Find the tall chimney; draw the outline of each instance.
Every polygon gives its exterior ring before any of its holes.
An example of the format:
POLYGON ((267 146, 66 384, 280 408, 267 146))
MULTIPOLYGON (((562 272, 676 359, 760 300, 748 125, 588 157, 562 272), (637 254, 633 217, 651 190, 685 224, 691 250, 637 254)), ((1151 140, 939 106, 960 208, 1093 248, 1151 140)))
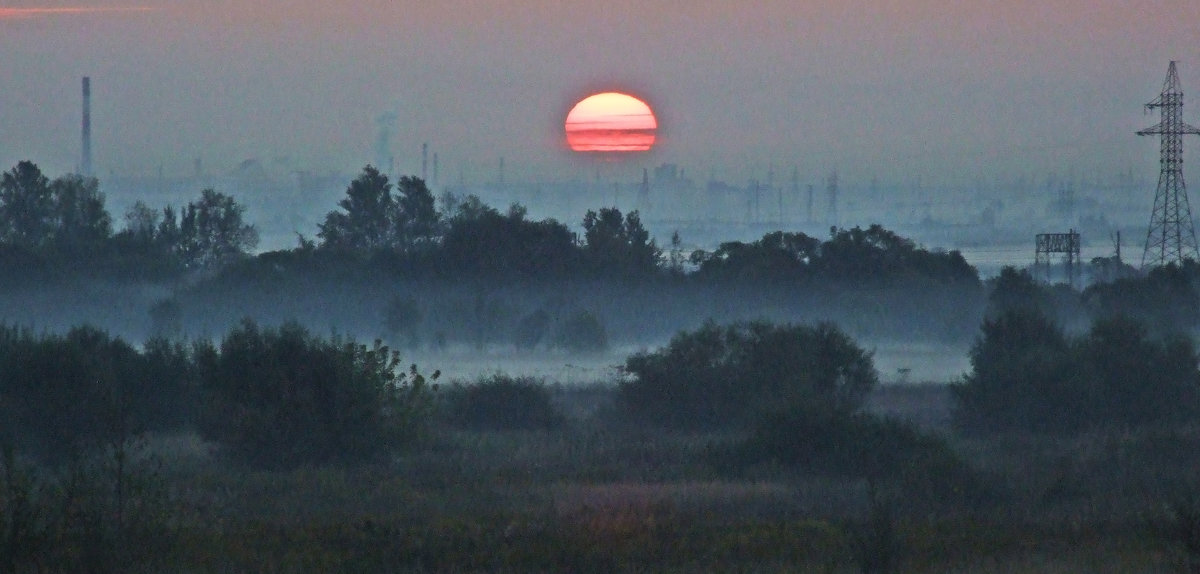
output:
POLYGON ((422 156, 421 179, 424 181, 428 182, 427 172, 428 154, 428 144, 423 142, 422 147, 422 156))
POLYGON ((91 129, 90 77, 82 77, 82 142, 81 175, 88 176, 92 175, 91 129))

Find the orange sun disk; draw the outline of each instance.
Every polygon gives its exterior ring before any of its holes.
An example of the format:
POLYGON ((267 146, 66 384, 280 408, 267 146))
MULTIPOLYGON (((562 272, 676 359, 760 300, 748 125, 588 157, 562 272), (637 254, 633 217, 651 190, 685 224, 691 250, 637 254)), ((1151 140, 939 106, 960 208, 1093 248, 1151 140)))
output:
POLYGON ((656 141, 657 121, 651 108, 643 101, 630 95, 614 92, 606 92, 590 96, 577 103, 566 116, 565 127, 567 144, 573 151, 599 153, 649 151, 656 141))

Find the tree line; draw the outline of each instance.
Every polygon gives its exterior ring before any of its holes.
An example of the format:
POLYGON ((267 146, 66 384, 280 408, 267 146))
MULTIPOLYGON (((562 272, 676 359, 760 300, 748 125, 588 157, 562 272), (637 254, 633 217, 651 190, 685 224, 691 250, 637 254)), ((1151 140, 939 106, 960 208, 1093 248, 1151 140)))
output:
MULTIPOLYGON (((369 164, 351 181, 336 208, 325 215, 313 240, 302 236, 293 254, 311 253, 326 259, 349 258, 411 275, 526 280, 552 280, 569 276, 638 281, 675 276, 707 284, 733 281, 774 283, 807 281, 817 278, 885 285, 917 278, 942 283, 979 284, 974 271, 957 252, 928 251, 882 227, 834 229, 825 241, 800 233, 774 232, 755 242, 726 242, 714 251, 690 253, 691 273, 685 273, 685 257, 675 236, 667 253, 649 233, 636 211, 625 213, 616 208, 589 209, 580 220, 581 234, 555 219, 532 220, 519 203, 500 211, 474 196, 434 195, 423 180, 405 175, 393 181, 369 164)), ((162 278, 198 270, 218 270, 251 258, 259 239, 255 226, 244 221, 245 208, 232 197, 211 189, 202 190, 198 199, 180 207, 152 208, 139 200, 124 215, 123 227, 116 231, 97 180, 71 174, 50 181, 33 162, 22 161, 0 178, 0 244, 10 252, 8 259, 23 257, 51 261, 67 259, 107 264, 115 276, 162 278)))
POLYGON ((258 244, 258 230, 243 221, 245 209, 231 197, 211 189, 203 190, 199 198, 178 209, 168 206, 157 211, 138 201, 125 215, 125 226, 116 233, 97 179, 70 174, 50 181, 33 162, 23 161, 0 177, 0 244, 6 251, 9 262, 15 259, 24 264, 42 262, 85 262, 91 265, 108 265, 112 271, 142 277, 178 273, 189 270, 212 270, 248 255, 258 244))

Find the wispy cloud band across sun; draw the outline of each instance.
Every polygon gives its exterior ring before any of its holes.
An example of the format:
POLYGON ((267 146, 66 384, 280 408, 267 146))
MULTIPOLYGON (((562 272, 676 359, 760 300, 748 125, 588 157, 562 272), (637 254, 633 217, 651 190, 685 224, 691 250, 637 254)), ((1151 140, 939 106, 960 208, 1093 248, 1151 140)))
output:
POLYGON ((157 10, 157 8, 145 6, 113 6, 109 7, 42 7, 18 8, 0 7, 0 21, 5 20, 24 19, 65 15, 75 15, 120 12, 147 12, 157 10))

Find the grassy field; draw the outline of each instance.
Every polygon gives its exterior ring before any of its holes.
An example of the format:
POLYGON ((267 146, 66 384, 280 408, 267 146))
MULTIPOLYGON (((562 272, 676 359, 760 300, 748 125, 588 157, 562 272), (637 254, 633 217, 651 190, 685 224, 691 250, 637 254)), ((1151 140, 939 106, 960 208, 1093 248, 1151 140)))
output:
MULTIPOLYGON (((425 444, 388 464, 357 468, 309 468, 283 472, 250 471, 230 466, 194 436, 152 437, 131 475, 143 489, 128 488, 118 530, 101 523, 118 519, 101 511, 95 537, 73 536, 74 547, 47 545, 41 563, 31 558, 0 571, 55 571, 56 552, 107 557, 95 571, 262 572, 797 572, 1185 572, 1200 552, 1199 429, 1153 430, 1062 439, 1016 436, 979 440, 951 439, 955 448, 985 476, 992 496, 981 504, 957 505, 893 485, 819 476, 766 463, 732 472, 712 464, 713 453, 741 438, 730 434, 664 434, 626 427, 607 419, 608 387, 559 387, 554 397, 570 423, 556 431, 498 432, 440 431, 425 444)), ((913 420, 927 428, 947 432, 949 402, 944 385, 891 385, 880 388, 869 403, 872 411, 913 420)))

